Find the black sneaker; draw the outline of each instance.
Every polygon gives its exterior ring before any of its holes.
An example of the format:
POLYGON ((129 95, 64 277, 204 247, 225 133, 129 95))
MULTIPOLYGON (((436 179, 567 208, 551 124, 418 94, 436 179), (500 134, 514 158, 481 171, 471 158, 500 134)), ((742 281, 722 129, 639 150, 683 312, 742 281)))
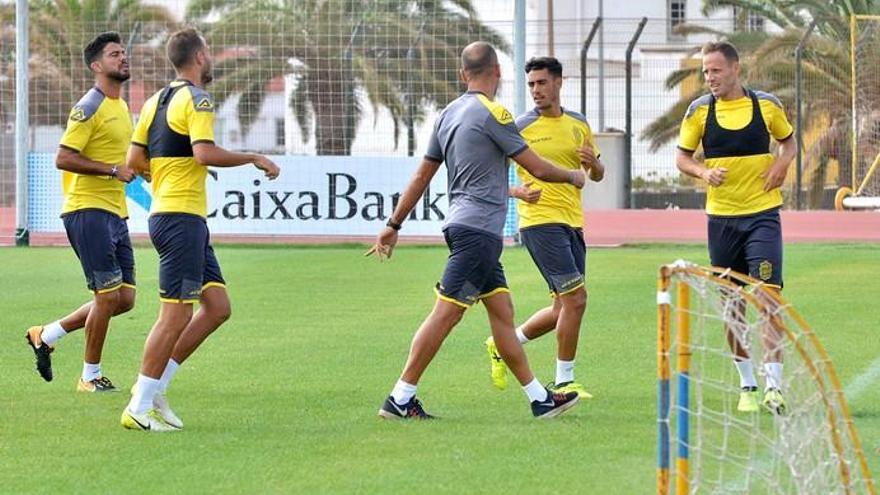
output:
POLYGON ((78 380, 77 391, 82 392, 116 392, 118 390, 108 378, 102 376, 95 379, 88 381, 81 379, 78 380))
POLYGON ((393 397, 389 396, 378 411, 379 416, 386 419, 414 419, 419 420, 436 419, 436 417, 425 412, 420 401, 413 396, 408 403, 401 406, 394 401, 393 397))
POLYGON ((543 401, 535 401, 531 402, 531 406, 533 414, 536 418, 543 419, 547 419, 555 417, 561 414, 575 405, 579 399, 578 392, 557 393, 547 390, 548 397, 543 401))
POLYGON ((47 382, 51 382, 53 378, 50 355, 54 348, 42 342, 41 336, 43 328, 40 326, 35 326, 28 329, 25 336, 28 343, 35 353, 36 359, 36 368, 42 378, 47 382))

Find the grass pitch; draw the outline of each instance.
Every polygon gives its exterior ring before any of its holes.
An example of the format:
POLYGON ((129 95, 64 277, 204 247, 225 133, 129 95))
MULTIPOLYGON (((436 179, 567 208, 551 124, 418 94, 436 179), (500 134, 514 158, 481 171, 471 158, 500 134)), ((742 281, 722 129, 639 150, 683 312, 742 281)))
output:
MULTIPOLYGON (((658 265, 680 258, 706 264, 705 246, 648 246, 588 251, 589 306, 578 358, 578 376, 596 396, 555 421, 532 420, 525 396, 514 384, 504 393, 492 389, 483 343, 488 331, 485 311, 479 306, 467 312, 420 383, 419 397, 442 421, 410 424, 380 421, 375 414, 399 374, 413 332, 434 303, 433 290, 447 254, 443 247, 401 247, 390 264, 362 258, 363 247, 218 247, 233 306, 233 317, 182 367, 169 391, 169 399, 186 424, 184 432, 156 436, 123 430, 118 422, 129 393, 94 396, 74 392, 81 367, 83 335, 74 333, 60 342, 54 357, 55 381, 45 384, 33 369, 33 355, 22 337, 26 327, 60 317, 90 297, 71 249, 0 249, 0 276, 4 294, 0 304, 0 391, 0 492, 7 493, 506 493, 652 493, 655 481, 655 282, 658 265)), ((880 255, 873 245, 794 245, 786 248, 784 293, 818 333, 851 396, 851 407, 873 473, 880 472, 880 400, 877 325, 880 321, 880 255)), ((104 372, 125 392, 135 379, 144 339, 157 313, 157 256, 150 246, 136 247, 139 293, 135 310, 112 321, 103 359, 104 372)), ((549 302, 546 287, 524 249, 507 248, 503 258, 519 321, 549 302)), ((543 382, 554 378, 555 339, 550 335, 526 347, 533 369, 543 382)))

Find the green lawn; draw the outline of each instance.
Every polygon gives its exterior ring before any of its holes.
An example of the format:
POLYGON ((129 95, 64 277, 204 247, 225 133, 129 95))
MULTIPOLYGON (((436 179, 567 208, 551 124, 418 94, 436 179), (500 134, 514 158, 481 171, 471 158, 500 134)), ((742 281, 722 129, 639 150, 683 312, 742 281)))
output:
MULTIPOLYGON (((470 310, 427 372, 418 391, 429 412, 444 418, 436 422, 405 424, 379 421, 375 412, 394 383, 405 358, 412 333, 433 304, 433 287, 447 255, 442 247, 401 247, 389 264, 362 258, 363 247, 218 247, 233 304, 233 317, 182 367, 169 391, 170 400, 187 425, 183 432, 156 436, 123 430, 117 423, 128 393, 89 397, 73 391, 81 368, 82 336, 77 333, 61 341, 54 355, 55 381, 47 385, 33 371, 33 356, 22 337, 26 327, 56 318, 88 298, 77 261, 69 248, 0 249, 0 277, 4 294, 0 306, 0 391, 0 493, 579 493, 652 494, 655 472, 656 271, 660 264, 681 258, 706 263, 704 246, 651 246, 590 250, 588 261, 590 301, 578 362, 578 375, 597 396, 555 421, 532 420, 524 394, 514 386, 502 393, 492 389, 482 343, 488 332, 483 308, 470 310)), ((880 248, 870 245, 793 245, 786 248, 786 296, 820 335, 846 387, 880 356, 877 327, 880 318, 880 248)), ((137 247, 139 295, 134 311, 113 320, 104 355, 104 372, 126 391, 136 377, 143 341, 157 313, 157 257, 151 247, 137 247)), ((524 249, 508 248, 503 257, 519 320, 547 303, 546 288, 524 249)), ((851 398, 851 407, 873 472, 880 473, 880 384, 873 383, 851 398)), ((526 348, 540 380, 551 380, 555 369, 555 340, 551 336, 526 348)))

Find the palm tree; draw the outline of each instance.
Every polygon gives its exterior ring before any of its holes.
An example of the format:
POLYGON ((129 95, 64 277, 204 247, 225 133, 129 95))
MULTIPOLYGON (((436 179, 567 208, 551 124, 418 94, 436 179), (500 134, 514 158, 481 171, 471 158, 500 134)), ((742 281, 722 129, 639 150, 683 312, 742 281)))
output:
MULTIPOLYGON (((154 67, 157 60, 164 64, 164 56, 156 57, 157 47, 149 42, 158 39, 175 21, 167 8, 143 4, 141 0, 30 0, 29 5, 29 75, 30 123, 41 125, 64 125, 71 107, 93 83, 93 76, 83 64, 82 49, 89 40, 102 31, 117 30, 125 37, 137 29, 141 43, 135 46, 131 55, 132 80, 154 87, 165 83, 167 69, 161 69, 163 77, 144 72, 143 56, 151 62, 146 67, 154 67)), ((14 41, 14 29, 9 32, 4 29, 0 34, 3 40, 3 51, 0 56, 3 61, 3 75, 14 78, 14 57, 7 54, 5 50, 14 51, 14 43, 5 43, 10 35, 14 41)), ((14 5, 0 6, 0 20, 5 27, 14 20, 14 5)), ((1 92, 0 108, 11 109, 15 96, 1 92)))
POLYGON ((292 74, 298 82, 289 102, 305 142, 314 133, 318 155, 350 155, 357 122, 363 113, 359 105, 362 94, 374 109, 387 108, 395 127, 395 147, 402 124, 412 125, 423 120, 427 105, 442 106, 458 96, 457 58, 462 47, 468 42, 483 38, 506 52, 508 45, 500 34, 478 21, 471 0, 244 0, 195 0, 188 5, 187 19, 203 22, 216 53, 223 53, 216 66, 217 80, 212 91, 221 102, 239 93, 238 114, 243 130, 253 122, 264 99, 267 83, 274 78, 292 74))
MULTIPOLYGON (((830 160, 836 160, 839 165, 841 181, 849 177, 851 157, 850 137, 851 129, 850 90, 849 14, 875 13, 879 8, 872 1, 829 0, 825 2, 792 2, 785 0, 704 0, 703 13, 708 14, 723 7, 737 7, 742 15, 751 12, 759 15, 783 28, 782 32, 771 35, 754 35, 750 41, 747 33, 715 33, 720 37, 726 37, 740 48, 745 79, 749 85, 777 94, 791 116, 795 107, 795 63, 793 51, 811 20, 817 20, 816 29, 807 42, 803 62, 804 96, 802 100, 804 135, 811 138, 801 146, 806 146, 804 157, 805 169, 810 180, 809 204, 819 207, 830 160)), ((652 151, 675 139, 689 101, 706 91, 701 89, 693 94, 686 95, 642 132, 641 139, 650 141, 652 151)), ((667 88, 672 89, 691 76, 703 79, 698 67, 674 72, 666 81, 667 88)), ((870 108, 880 108, 880 99, 871 96, 865 105, 870 108)), ((708 31, 697 27, 690 27, 696 31, 708 31)))

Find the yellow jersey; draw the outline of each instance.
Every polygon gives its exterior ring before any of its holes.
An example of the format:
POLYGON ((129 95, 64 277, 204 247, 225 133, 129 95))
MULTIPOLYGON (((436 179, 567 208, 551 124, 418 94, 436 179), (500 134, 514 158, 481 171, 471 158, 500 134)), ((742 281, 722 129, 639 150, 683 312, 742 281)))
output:
MULTIPOLYGON (((600 153, 585 117, 579 113, 563 109, 561 117, 549 117, 541 115, 536 108, 515 119, 521 134, 531 148, 539 155, 562 168, 574 170, 581 168, 580 158, 575 151, 587 142, 592 146, 595 156, 599 157, 600 153)), ((520 229, 543 224, 565 224, 575 228, 583 228, 583 214, 581 196, 581 190, 570 184, 545 182, 536 178, 518 164, 516 170, 519 179, 522 183, 533 182, 532 189, 542 189, 541 197, 537 203, 517 202, 520 229)))
MULTIPOLYGON (((132 133, 132 122, 127 104, 123 99, 106 97, 97 87, 92 87, 71 110, 65 131, 60 142, 60 147, 72 150, 93 161, 120 166, 124 165, 132 133)), ((124 218, 128 217, 125 195, 125 184, 111 176, 87 175, 62 170, 62 187, 64 199, 61 215, 83 209, 102 209, 124 218)))
POLYGON ((746 90, 746 96, 733 100, 717 100, 711 94, 702 96, 690 104, 681 126, 678 147, 687 152, 694 152, 699 146, 703 146, 706 168, 727 168, 726 180, 718 187, 708 186, 706 208, 708 214, 716 216, 742 216, 754 214, 780 206, 784 202, 779 188, 768 191, 763 190, 764 180, 762 176, 773 163, 775 157, 769 152, 770 137, 779 141, 787 139, 792 135, 793 130, 778 99, 770 93, 746 90))
POLYGON ((214 142, 214 101, 209 93, 187 81, 177 80, 149 98, 145 103, 132 138, 132 144, 146 148, 149 157, 153 193, 151 213, 187 213, 207 217, 207 199, 205 182, 207 174, 206 165, 198 162, 194 159, 192 146, 200 142, 214 142))

